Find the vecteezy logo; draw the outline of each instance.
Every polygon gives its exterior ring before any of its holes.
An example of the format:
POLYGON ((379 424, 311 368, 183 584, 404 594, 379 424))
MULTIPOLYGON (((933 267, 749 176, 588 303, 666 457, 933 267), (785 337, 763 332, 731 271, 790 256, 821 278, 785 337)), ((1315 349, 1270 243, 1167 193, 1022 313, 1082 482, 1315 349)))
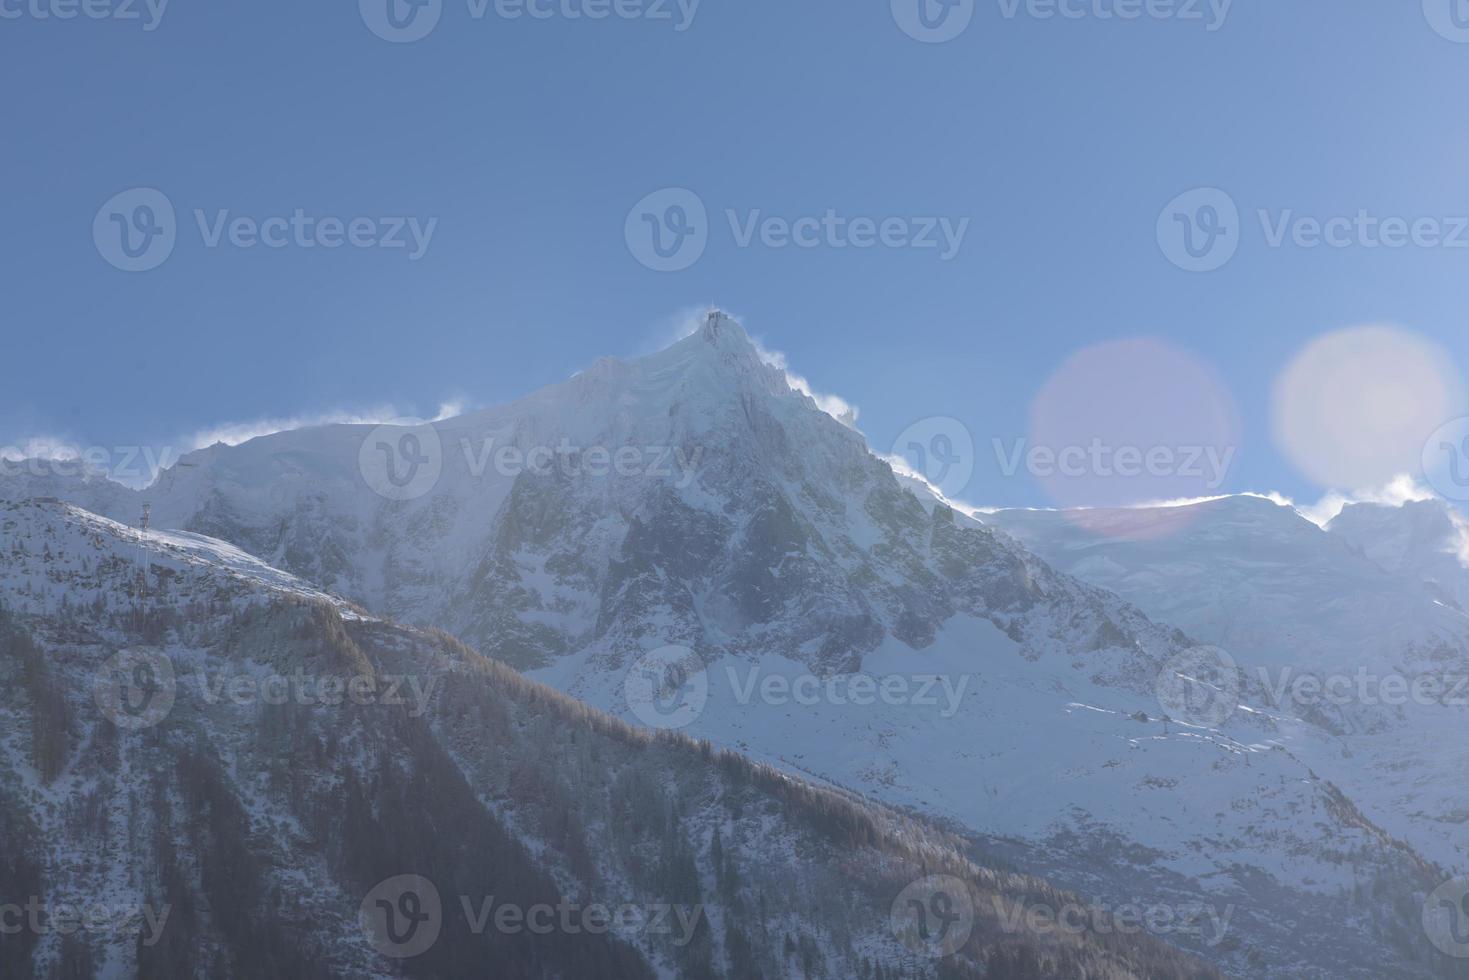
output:
POLYGON ((1424 475, 1432 487, 1444 498, 1457 501, 1469 501, 1469 416, 1448 422, 1434 432, 1425 443, 1422 456, 1424 475))
POLYGON ((710 228, 707 210, 701 198, 692 191, 681 188, 668 188, 649 194, 636 204, 628 214, 625 224, 625 240, 632 255, 647 268, 661 272, 673 272, 687 269, 700 259, 708 244, 710 228))
POLYGON ((1236 663, 1225 651, 1210 645, 1190 649, 1170 659, 1159 673, 1156 684, 1156 694, 1159 703, 1167 714, 1176 719, 1203 726, 1218 726, 1228 720, 1237 709, 1242 686, 1240 672, 1236 663))
POLYGON ((687 647, 672 645, 651 651, 635 661, 624 678, 624 698, 632 714, 649 727, 660 729, 682 729, 699 717, 708 701, 708 676, 702 661, 687 647))
POLYGON ((104 716, 124 730, 135 731, 151 727, 162 721, 171 710, 175 701, 177 688, 175 671, 169 658, 159 653, 126 650, 118 653, 105 662, 94 675, 93 692, 94 700, 104 716))
POLYGON ((931 417, 916 422, 903 431, 896 440, 890 455, 902 458, 914 472, 921 475, 945 496, 952 499, 964 491, 972 478, 975 462, 974 442, 968 428, 959 420, 948 417, 931 417))
POLYGON ((151 188, 134 188, 115 195, 98 210, 93 222, 93 240, 99 253, 110 265, 127 272, 144 272, 160 266, 171 254, 177 241, 177 224, 173 204, 162 192, 151 188))
POLYGON ((1423 12, 1430 26, 1441 36, 1457 43, 1469 43, 1469 0, 1423 0, 1423 12))
POLYGON ((385 957, 396 959, 408 959, 424 953, 438 940, 443 924, 442 900, 437 888, 429 879, 413 874, 404 874, 385 880, 373 888, 362 901, 359 910, 359 923, 372 946, 385 957))
POLYGON ((442 472, 442 444, 436 428, 430 423, 415 419, 401 419, 374 428, 366 437, 359 450, 359 471, 369 487, 382 497, 397 501, 411 500, 422 496, 434 488, 442 472))
POLYGON ((1445 883, 1428 896, 1422 911, 1423 925, 1428 936, 1435 947, 1449 956, 1457 958, 1469 958, 1469 878, 1459 878, 1445 883))
POLYGON ((892 903, 890 919, 893 934, 907 947, 917 953, 935 958, 942 958, 953 954, 966 944, 974 927, 975 916, 972 898, 967 884, 961 879, 944 875, 931 875, 909 884, 892 903))
POLYGON ((942 43, 955 39, 967 29, 972 19, 975 8, 975 0, 891 0, 892 13, 897 24, 905 33, 916 40, 927 43, 942 43))
POLYGON ((1180 195, 1169 202, 1158 218, 1156 230, 1157 240, 1164 255, 1175 265, 1189 272, 1208 272, 1220 268, 1232 259, 1240 244, 1241 224, 1237 206, 1228 194, 1216 188, 1199 188, 1180 195))
POLYGON ((359 7, 362 18, 367 27, 380 38, 395 43, 411 43, 422 39, 434 30, 442 14, 443 0, 359 0, 359 7))

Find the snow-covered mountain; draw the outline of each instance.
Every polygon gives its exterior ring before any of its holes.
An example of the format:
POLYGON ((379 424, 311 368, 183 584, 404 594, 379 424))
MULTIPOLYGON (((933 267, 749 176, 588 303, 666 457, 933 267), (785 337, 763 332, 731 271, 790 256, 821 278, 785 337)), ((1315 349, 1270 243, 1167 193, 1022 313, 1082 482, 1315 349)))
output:
POLYGON ((579 376, 508 406, 422 427, 335 426, 291 432, 189 455, 144 495, 87 493, 114 518, 128 521, 147 497, 158 525, 218 538, 379 616, 444 628, 475 647, 593 705, 632 720, 672 725, 786 770, 944 818, 987 848, 1104 902, 1205 906, 1231 915, 1227 936, 1168 936, 1240 975, 1420 977, 1453 970, 1427 946, 1416 916, 1443 873, 1380 827, 1300 753, 1320 740, 1318 727, 1267 709, 1267 690, 1246 684, 1222 721, 1187 717, 1189 703, 1218 694, 1195 678, 1196 641, 1107 591, 1060 572, 993 529, 910 492, 861 437, 791 386, 730 319, 716 315, 698 332, 662 352, 630 363, 604 359, 579 376))
POLYGON ((6 546, 0 554, 0 681, 0 887, 6 912, 0 975, 44 977, 462 977, 571 977, 996 977, 1207 978, 1219 975, 1150 937, 1109 935, 1105 916, 1078 932, 1035 926, 1029 910, 1081 907, 1082 900, 1029 877, 975 865, 951 835, 848 795, 812 786, 674 734, 633 729, 479 656, 445 635, 383 623, 209 538, 137 532, 68 505, 38 500, 0 504, 6 546), (913 903, 939 919, 925 942, 913 903))
POLYGON ((1368 816, 1446 867, 1469 870, 1469 790, 1462 778, 1469 756, 1462 734, 1469 722, 1469 591, 1469 573, 1459 559, 1461 519, 1443 502, 1350 505, 1323 530, 1288 506, 1257 497, 1238 496, 1183 506, 1074 513, 1051 511, 1003 511, 983 516, 1061 569, 1114 592, 1224 651, 1268 691, 1271 710, 1302 719, 1308 727, 1291 747, 1318 772, 1346 790, 1368 816))
MULTIPOLYGON (((1009 510, 981 516, 1063 570, 1132 601, 1149 613, 1262 664, 1331 669, 1382 661, 1385 657, 1422 665, 1462 654, 1469 631, 1469 615, 1444 599, 1461 584, 1446 576, 1446 589, 1425 588, 1430 566, 1415 554, 1388 566, 1380 561, 1390 538, 1404 533, 1413 513, 1445 514, 1445 505, 1426 503, 1414 512, 1365 504, 1349 508, 1324 531, 1289 506, 1261 497, 1241 495, 1174 507, 1082 511, 1009 510), (1384 520, 1368 528, 1367 514, 1398 520, 1384 520)), ((1469 572, 1458 566, 1458 578, 1469 579, 1469 572)), ((1444 566, 1457 560, 1444 553, 1444 566)))
POLYGON ((1462 514, 1450 504, 1438 499, 1408 501, 1399 506, 1365 503, 1348 504, 1326 527, 1332 534, 1349 542, 1380 567, 1391 573, 1423 582, 1435 598, 1464 610, 1469 609, 1469 528, 1462 514))

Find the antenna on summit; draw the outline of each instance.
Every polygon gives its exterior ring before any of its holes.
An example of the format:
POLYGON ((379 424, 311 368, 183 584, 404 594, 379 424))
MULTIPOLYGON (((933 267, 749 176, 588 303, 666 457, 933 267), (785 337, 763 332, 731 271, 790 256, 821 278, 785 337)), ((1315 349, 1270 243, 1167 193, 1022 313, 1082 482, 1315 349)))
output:
POLYGON ((142 583, 141 592, 145 605, 147 599, 148 577, 150 569, 150 558, 147 547, 147 536, 151 523, 151 502, 144 502, 142 506, 142 512, 139 524, 140 532, 139 550, 140 554, 140 567, 142 574, 142 583))

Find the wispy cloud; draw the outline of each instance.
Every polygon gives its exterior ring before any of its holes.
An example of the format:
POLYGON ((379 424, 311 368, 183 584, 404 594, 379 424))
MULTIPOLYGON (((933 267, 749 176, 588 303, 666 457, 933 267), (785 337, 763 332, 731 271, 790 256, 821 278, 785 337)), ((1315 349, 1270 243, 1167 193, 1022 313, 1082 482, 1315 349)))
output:
MULTIPOLYGON (((406 414, 388 404, 374 409, 363 411, 328 411, 312 415, 266 418, 242 422, 229 422, 216 425, 195 432, 183 441, 188 450, 193 450, 219 444, 233 446, 258 438, 282 432, 327 425, 344 424, 382 424, 404 418, 406 414)), ((431 421, 441 421, 464 413, 465 407, 461 401, 449 401, 441 404, 431 421)))
POLYGON ((949 498, 922 473, 914 469, 908 459, 899 454, 887 455, 872 450, 873 454, 889 464, 900 483, 904 484, 928 506, 928 502, 924 497, 925 493, 931 496, 933 500, 948 506, 960 513, 978 520, 980 514, 995 512, 1001 508, 991 508, 979 507, 949 498))
MULTIPOLYGON (((1411 476, 1403 473, 1381 487, 1347 493, 1330 492, 1314 505, 1295 505, 1298 512, 1308 519, 1324 527, 1348 506, 1354 504, 1374 504, 1392 507, 1400 507, 1408 503, 1442 499, 1438 495, 1411 476)), ((1455 531, 1453 538, 1446 542, 1446 550, 1455 555, 1463 565, 1469 568, 1469 520, 1456 505, 1451 504, 1445 509, 1455 531)))
POLYGON ((753 341, 756 350, 762 360, 785 373, 788 382, 793 389, 811 398, 820 409, 848 427, 855 429, 859 412, 858 408, 837 395, 818 392, 814 389, 806 378, 792 371, 784 353, 766 348, 757 341, 753 341))
POLYGON ((1382 487, 1365 489, 1349 492, 1331 491, 1313 504, 1291 503, 1302 516, 1323 527, 1340 514, 1350 504, 1365 503, 1399 507, 1407 503, 1434 499, 1438 496, 1406 473, 1394 478, 1382 487))
POLYGON ((118 483, 137 488, 148 485, 161 470, 175 463, 179 454, 174 446, 139 444, 107 446, 44 434, 24 437, 0 444, 0 460, 7 464, 6 469, 24 463, 24 467, 13 472, 27 472, 33 475, 66 478, 104 476, 118 483))
MULTIPOLYGON (((1324 527, 1351 504, 1375 504, 1392 507, 1399 507, 1411 502, 1439 499, 1438 495, 1409 475, 1404 474, 1396 477, 1383 486, 1348 492, 1330 491, 1314 502, 1299 501, 1275 491, 1265 492, 1248 491, 1231 494, 1146 501, 1108 509, 1154 509, 1187 507, 1235 497, 1251 497, 1268 500, 1280 506, 1289 507, 1314 524, 1324 527)), ((1010 508, 983 506, 970 508, 977 513, 993 513, 1010 508)), ((1454 507, 1449 508, 1456 521, 1465 520, 1454 507)), ((903 474, 922 480, 921 476, 913 474, 904 467, 903 474)), ((889 459, 896 469, 901 461, 889 459)), ((1058 508, 1045 507, 1030 509, 1053 510, 1058 508)), ((1086 510, 1094 508, 1077 507, 1070 510, 1086 510)))
POLYGON ((17 461, 22 460, 74 460, 80 458, 83 450, 75 440, 69 440, 50 435, 33 435, 0 446, 0 458, 17 461))
POLYGON ((1265 492, 1245 491, 1240 493, 1193 497, 1159 499, 1126 504, 1097 507, 1082 506, 1065 508, 1051 507, 1011 507, 981 506, 968 508, 977 514, 991 514, 1006 510, 1059 511, 1118 510, 1144 510, 1182 508, 1237 497, 1247 497, 1268 500, 1280 506, 1296 508, 1295 501, 1276 492, 1265 492))
MULTIPOLYGON (((641 353, 653 353, 660 351, 697 332, 705 321, 709 310, 717 308, 713 303, 701 305, 685 307, 656 322, 650 330, 652 339, 648 348, 641 353)), ((737 316, 729 314, 738 320, 737 316)))

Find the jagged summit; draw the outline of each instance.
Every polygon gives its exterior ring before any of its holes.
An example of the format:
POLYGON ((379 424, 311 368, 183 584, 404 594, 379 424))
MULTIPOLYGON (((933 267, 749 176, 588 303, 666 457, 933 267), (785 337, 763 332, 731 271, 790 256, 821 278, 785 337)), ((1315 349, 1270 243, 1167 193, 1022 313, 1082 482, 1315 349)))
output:
POLYGON ((720 310, 712 308, 706 315, 697 333, 705 343, 721 347, 727 350, 754 349, 753 345, 742 325, 736 319, 720 310))
POLYGON ((1375 503, 1350 504, 1326 527, 1332 534, 1348 542, 1368 559, 1395 576, 1423 582, 1438 600, 1469 612, 1469 523, 1453 505, 1444 500, 1433 498, 1395 505, 1375 503))
MULTIPOLYGON (((504 403, 434 424, 454 440, 467 431, 532 430, 538 439, 567 437, 584 442, 625 439, 628 429, 640 431, 643 440, 656 429, 704 431, 708 419, 746 410, 747 402, 800 396, 780 369, 768 363, 738 321, 721 311, 711 310, 696 329, 663 349, 630 360, 604 356, 568 379, 504 403)), ((667 430, 658 437, 665 443, 676 437, 667 430)))
POLYGON ((712 310, 705 314, 698 328, 668 348, 630 363, 643 371, 656 374, 666 371, 685 371, 697 376, 691 379, 710 386, 712 393, 733 393, 740 378, 760 377, 773 393, 783 393, 789 387, 784 380, 784 373, 763 359, 758 348, 738 321, 722 311, 712 310))
POLYGON ((1456 536, 1464 521, 1452 504, 1438 497, 1393 504, 1370 502, 1355 502, 1347 504, 1328 525, 1328 529, 1338 533, 1356 534, 1376 529, 1398 533, 1412 543, 1437 545, 1456 536))

